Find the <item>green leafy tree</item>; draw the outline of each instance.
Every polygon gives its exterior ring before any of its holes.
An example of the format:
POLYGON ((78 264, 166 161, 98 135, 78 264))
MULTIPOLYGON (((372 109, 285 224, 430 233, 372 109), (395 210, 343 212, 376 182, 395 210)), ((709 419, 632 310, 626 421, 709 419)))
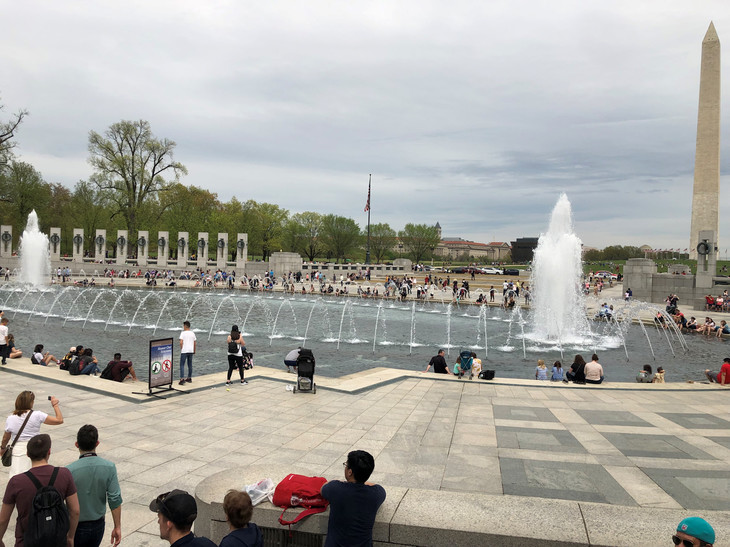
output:
POLYGON ((143 120, 129 121, 125 120, 111 125, 102 135, 92 130, 89 134, 89 162, 96 171, 91 179, 98 189, 107 193, 115 207, 115 212, 122 215, 131 234, 136 234, 140 221, 140 214, 145 203, 168 190, 173 182, 178 182, 181 175, 188 174, 184 165, 173 160, 173 153, 176 143, 167 139, 156 139, 152 133, 149 122, 143 120))
POLYGON ((0 185, 0 192, 2 199, 10 205, 9 212, 15 220, 14 224, 19 227, 24 227, 28 214, 35 208, 40 216, 48 208, 51 198, 51 188, 43 179, 42 175, 30 164, 23 162, 11 161, 3 176, 0 185))
POLYGON ((287 224, 285 238, 286 245, 291 251, 300 253, 307 257, 308 261, 314 261, 317 255, 321 252, 322 246, 321 236, 322 228, 322 215, 315 212, 304 212, 293 215, 287 224))
POLYGON ((99 250, 94 241, 97 229, 111 229, 110 214, 113 206, 105 192, 99 190, 94 184, 82 180, 75 185, 71 200, 72 216, 74 220, 72 228, 82 228, 84 232, 84 249, 91 249, 95 255, 99 250))
POLYGON ((261 254, 263 260, 268 260, 272 252, 278 251, 283 245, 283 236, 285 225, 289 214, 287 210, 281 208, 277 205, 268 203, 259 203, 253 200, 249 200, 243 204, 244 220, 244 231, 249 234, 249 243, 252 254, 261 254))
POLYGON ((336 262, 340 260, 344 260, 361 246, 362 240, 360 229, 354 220, 344 217, 331 214, 322 216, 322 234, 323 248, 327 251, 329 256, 335 258, 336 262))
POLYGON ((411 256, 415 263, 420 263, 423 259, 427 258, 440 241, 438 233, 438 229, 434 226, 429 226, 425 224, 412 224, 410 223, 405 225, 404 230, 400 231, 398 235, 406 250, 411 256))
MULTIPOLYGON (((386 255, 391 252, 397 241, 397 236, 396 231, 391 228, 388 223, 371 224, 370 233, 370 250, 376 263, 382 263, 386 255)), ((367 233, 363 231, 363 237, 367 237, 367 233)))

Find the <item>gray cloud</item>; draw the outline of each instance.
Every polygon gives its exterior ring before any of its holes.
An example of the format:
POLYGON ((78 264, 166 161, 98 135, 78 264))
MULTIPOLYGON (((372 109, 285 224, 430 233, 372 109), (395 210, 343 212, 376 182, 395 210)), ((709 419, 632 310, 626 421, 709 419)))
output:
MULTIPOLYGON (((208 188, 225 201, 231 197, 274 202, 294 212, 312 210, 348 215, 363 225, 368 173, 373 173, 373 222, 388 222, 398 230, 407 222, 440 222, 446 234, 481 241, 536 235, 547 227, 548 216, 561 191, 566 191, 574 206, 576 230, 587 245, 619 243, 683 248, 688 240, 701 41, 711 19, 722 39, 730 27, 730 16, 720 0, 690 3, 667 0, 658 15, 655 4, 620 1, 602 5, 573 0, 531 4, 529 10, 509 1, 403 1, 391 3, 317 1, 261 3, 158 1, 53 3, 31 0, 5 5, 6 26, 0 36, 3 102, 11 109, 28 108, 32 114, 19 133, 19 152, 48 178, 71 186, 91 173, 86 161, 87 135, 122 119, 148 119, 156 135, 177 141, 176 157, 190 168, 184 182, 208 188)), ((724 172, 730 167, 728 155, 721 160, 724 172)))

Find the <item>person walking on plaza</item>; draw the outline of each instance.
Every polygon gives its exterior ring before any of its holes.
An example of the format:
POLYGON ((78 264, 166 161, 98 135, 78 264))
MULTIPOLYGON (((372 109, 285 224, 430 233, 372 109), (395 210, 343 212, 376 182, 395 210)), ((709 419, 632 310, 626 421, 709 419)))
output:
POLYGON ((72 545, 79 517, 80 510, 76 487, 72 476, 69 470, 63 467, 54 467, 48 463, 51 452, 51 437, 46 434, 39 434, 30 439, 27 444, 27 455, 32 462, 32 468, 26 472, 14 476, 8 481, 3 498, 0 513, 0 545, 5 545, 2 541, 7 529, 13 511, 17 508, 17 518, 15 528, 15 547, 22 547, 34 498, 38 489, 51 483, 65 501, 68 512, 68 529, 65 533, 68 545, 72 545))
POLYGON ((179 385, 183 385, 187 382, 192 382, 192 366, 193 356, 196 351, 196 337, 191 328, 190 322, 186 320, 183 324, 183 330, 180 334, 179 338, 181 351, 180 358, 180 378, 179 385), (184 375, 186 361, 188 368, 188 377, 184 375))
POLYGON ((689 517, 682 520, 678 525, 675 533, 672 537, 673 544, 676 546, 689 547, 713 547, 716 537, 715 532, 711 525, 705 520, 699 517, 689 517))
POLYGON ((111 545, 118 546, 121 540, 121 512, 122 498, 115 463, 97 456, 96 449, 99 444, 97 427, 90 425, 84 425, 78 431, 76 445, 80 454, 79 459, 66 466, 72 475, 77 488, 80 507, 80 516, 74 539, 74 547, 100 547, 104 535, 106 506, 108 502, 113 521, 113 527, 111 535, 111 545))
POLYGON ((197 517, 197 505, 194 497, 184 491, 176 489, 168 492, 161 494, 149 504, 150 510, 158 514, 158 521, 160 538, 167 541, 174 547, 182 546, 191 547, 217 547, 211 540, 204 537, 196 537, 191 530, 193 523, 197 517))
POLYGON ((16 444, 12 449, 12 461, 9 472, 9 477, 22 473, 31 468, 32 462, 26 455, 26 444, 30 439, 39 434, 41 424, 56 425, 63 424, 64 420, 59 405, 59 400, 54 397, 49 397, 55 416, 51 416, 41 411, 33 410, 35 396, 33 392, 27 390, 22 392, 17 396, 13 413, 7 418, 4 432, 0 446, 0 453, 4 453, 7 448, 14 443, 16 444))
POLYGON ((373 545, 372 532, 377 512, 386 498, 386 492, 382 486, 367 482, 375 467, 373 455, 361 450, 350 451, 344 466, 345 481, 334 480, 322 485, 321 494, 330 504, 330 510, 327 533, 324 547, 359 546, 373 545))
POLYGON ((232 372, 238 368, 240 379, 240 383, 246 385, 248 382, 244 380, 243 352, 246 351, 244 339, 242 337, 237 325, 233 325, 230 333, 227 338, 227 355, 229 367, 228 369, 226 385, 230 387, 232 372))

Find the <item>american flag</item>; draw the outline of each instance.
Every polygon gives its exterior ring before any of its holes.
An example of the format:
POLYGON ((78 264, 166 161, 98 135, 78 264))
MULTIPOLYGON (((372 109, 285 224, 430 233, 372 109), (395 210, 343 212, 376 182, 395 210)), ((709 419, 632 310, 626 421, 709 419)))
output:
POLYGON ((366 205, 364 209, 365 212, 368 212, 370 209, 370 205, 371 187, 371 183, 369 179, 368 194, 366 205))

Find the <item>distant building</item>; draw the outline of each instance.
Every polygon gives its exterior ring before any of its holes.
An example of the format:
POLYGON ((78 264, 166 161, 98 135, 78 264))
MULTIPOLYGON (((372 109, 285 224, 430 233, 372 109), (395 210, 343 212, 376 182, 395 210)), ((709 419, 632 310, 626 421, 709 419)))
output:
POLYGON ((526 238, 519 238, 512 242, 512 262, 516 263, 531 262, 533 258, 534 251, 538 244, 538 237, 528 237, 526 238))
POLYGON ((434 250, 434 255, 447 259, 452 260, 467 254, 470 258, 480 259, 485 258, 491 262, 498 262, 504 259, 510 252, 510 245, 504 242, 492 242, 488 244, 480 243, 467 240, 460 238, 444 238, 434 250))

